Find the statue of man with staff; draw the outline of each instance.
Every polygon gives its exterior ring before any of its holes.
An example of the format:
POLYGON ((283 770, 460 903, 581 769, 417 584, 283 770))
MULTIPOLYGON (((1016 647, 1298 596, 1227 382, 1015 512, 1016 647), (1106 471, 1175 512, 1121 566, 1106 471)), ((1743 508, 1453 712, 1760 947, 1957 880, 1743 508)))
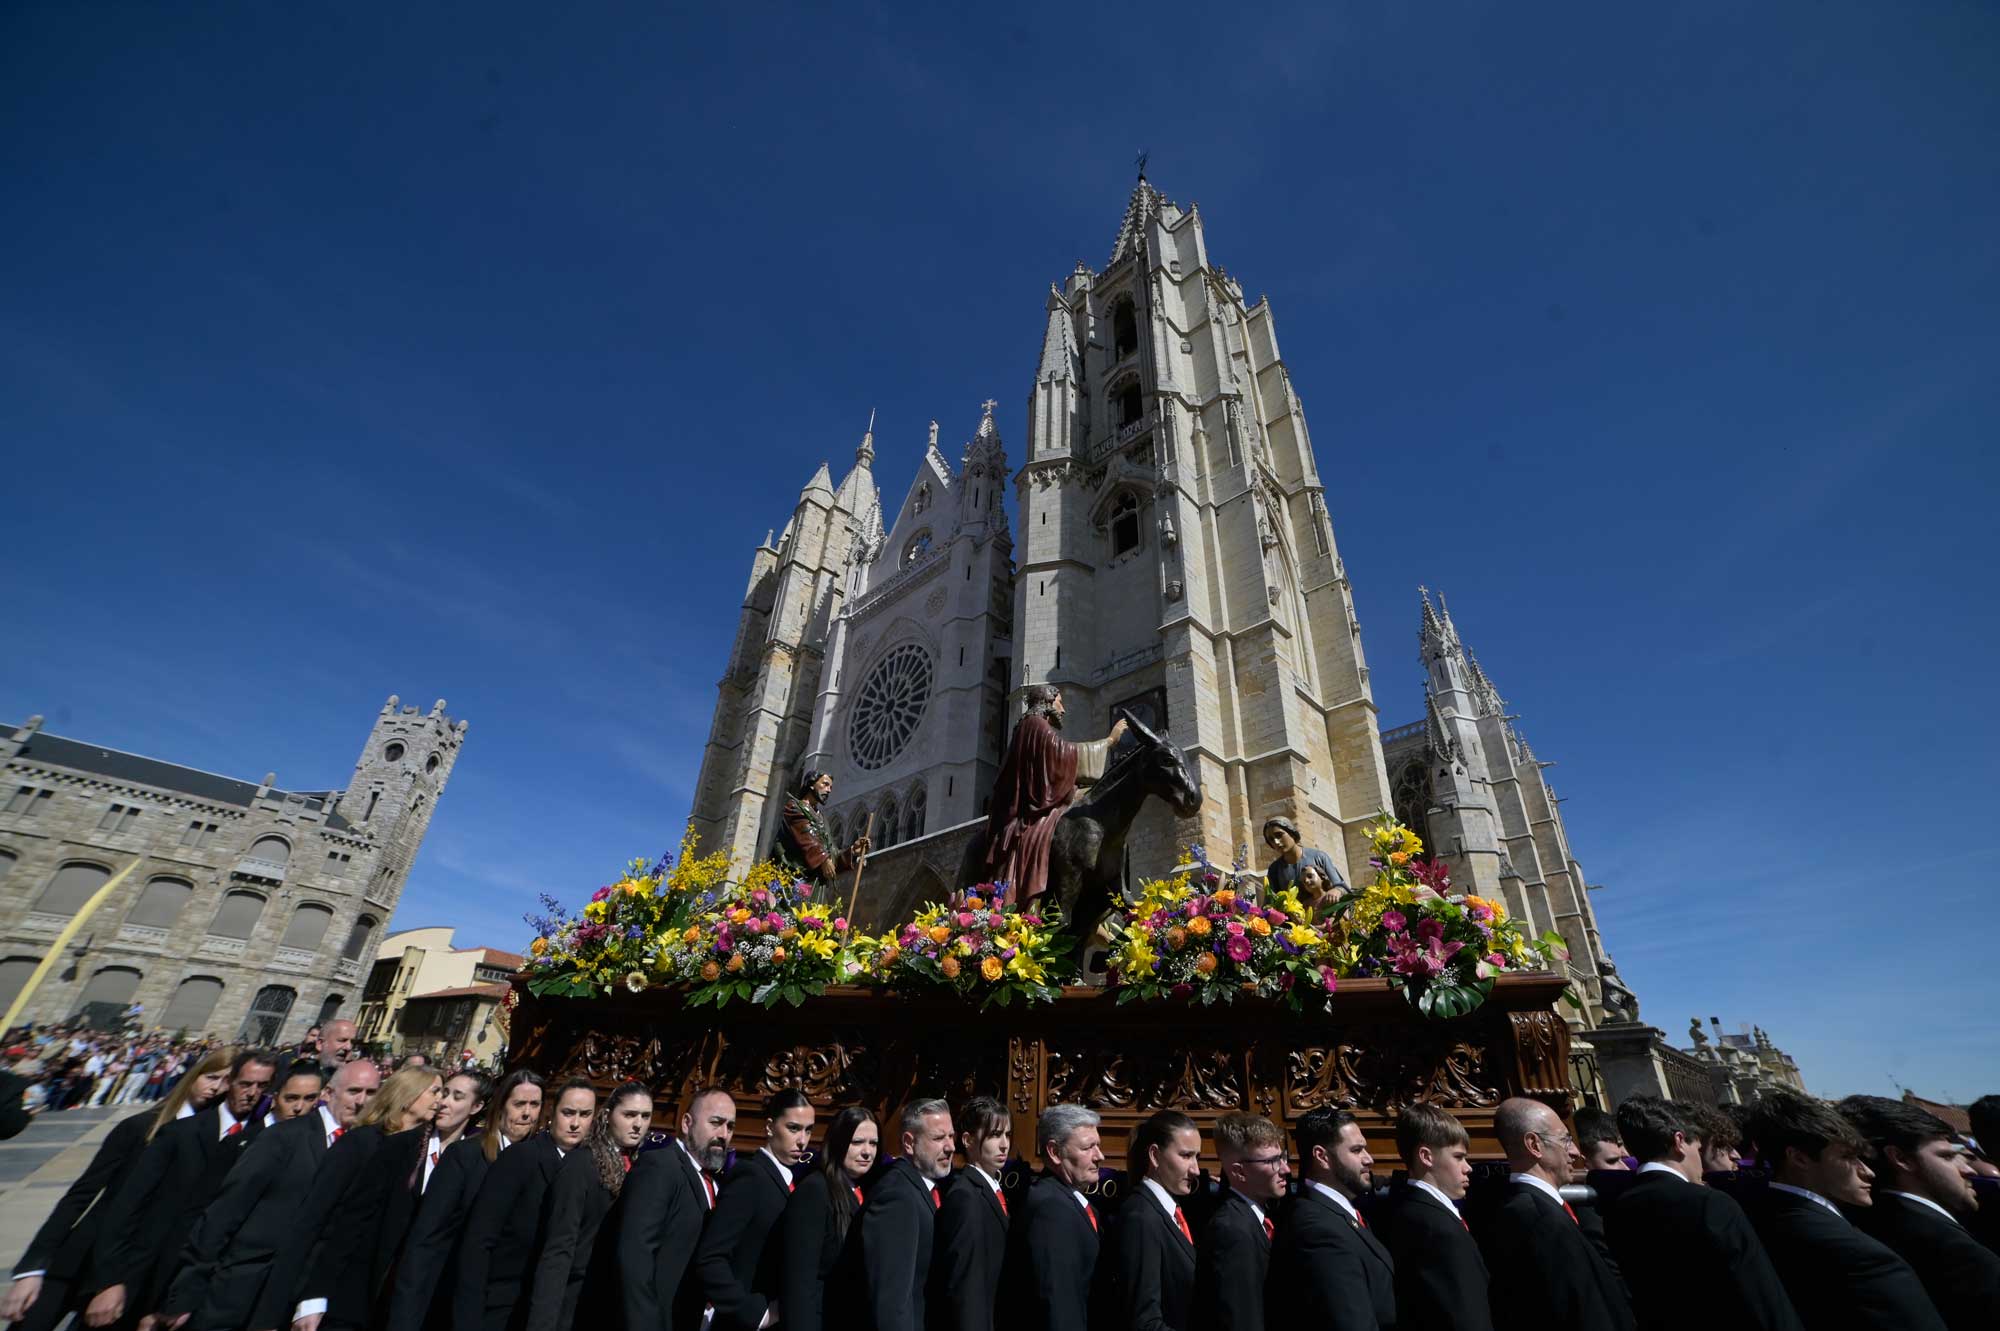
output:
POLYGON ((820 888, 832 887, 835 875, 851 871, 872 846, 869 837, 861 836, 844 850, 833 847, 833 833, 823 810, 833 791, 832 776, 809 770, 803 772, 782 807, 780 823, 770 856, 785 871, 820 888))

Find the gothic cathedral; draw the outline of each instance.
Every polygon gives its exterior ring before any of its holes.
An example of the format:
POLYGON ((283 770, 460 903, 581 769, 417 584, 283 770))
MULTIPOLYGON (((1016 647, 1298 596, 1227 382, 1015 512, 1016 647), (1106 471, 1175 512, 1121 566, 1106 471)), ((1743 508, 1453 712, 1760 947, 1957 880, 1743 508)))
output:
POLYGON ((1205 794, 1193 819, 1150 803, 1133 833, 1133 873, 1159 873, 1190 843, 1261 866, 1263 821, 1285 814, 1354 881, 1367 879, 1367 823, 1394 808, 1444 854, 1464 887, 1500 896, 1538 930, 1562 928, 1595 1025, 1602 1010, 1597 929, 1551 793, 1448 623, 1423 606, 1428 720, 1384 736, 1303 410, 1280 352, 1269 299, 1247 304, 1241 285, 1209 258, 1199 209, 1181 209, 1142 178, 1131 196, 1104 270, 1079 266, 1048 293, 1046 331, 1029 399, 1026 456, 1013 476, 1019 529, 1011 533, 1002 500, 1010 469, 990 401, 955 467, 937 446, 938 426, 899 505, 885 511, 874 477, 873 423, 837 487, 824 464, 809 481, 782 532, 757 548, 696 791, 692 820, 704 849, 725 848, 740 869, 768 850, 783 796, 806 770, 833 776, 832 823, 843 842, 872 830, 860 917, 888 920, 951 891, 964 841, 977 826, 1025 685, 1061 684, 1073 738, 1100 738, 1121 706, 1181 744, 1205 794))

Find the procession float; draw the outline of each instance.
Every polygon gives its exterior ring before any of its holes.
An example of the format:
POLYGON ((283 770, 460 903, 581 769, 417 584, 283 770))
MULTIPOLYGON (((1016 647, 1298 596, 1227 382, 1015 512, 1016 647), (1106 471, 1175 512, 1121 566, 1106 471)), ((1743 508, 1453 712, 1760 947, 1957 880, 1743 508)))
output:
POLYGON ((860 874, 846 900, 765 860, 735 879, 724 855, 703 855, 690 832, 677 854, 632 862, 577 909, 545 894, 524 968, 508 996, 511 1060, 556 1078, 582 1076, 603 1087, 634 1079, 653 1088, 661 1123, 676 1122, 696 1089, 717 1085, 736 1097, 740 1132, 755 1140, 765 1098, 786 1087, 805 1090, 822 1112, 860 1103, 885 1120, 912 1097, 993 1095, 1010 1110, 1018 1155, 1031 1149, 1035 1117, 1052 1103, 1081 1102, 1101 1112, 1108 1144, 1158 1109, 1180 1109, 1204 1125, 1240 1109, 1289 1125, 1308 1110, 1331 1104, 1356 1113, 1376 1150, 1392 1153, 1395 1112, 1413 1101, 1440 1105, 1467 1125, 1478 1157, 1497 1158, 1492 1112, 1505 1097, 1525 1094, 1569 1112, 1568 1028, 1557 1008, 1568 995, 1559 937, 1530 938, 1500 903, 1458 893, 1414 832, 1385 815, 1371 828, 1370 882, 1311 902, 1191 846, 1168 875, 1127 885, 1120 878, 1125 836, 1144 799, 1198 800, 1180 751, 1164 737, 1147 733, 1060 822, 1051 849, 1048 892, 1023 906, 1004 883, 971 881, 972 849, 963 888, 886 927, 860 928, 854 918, 860 874))

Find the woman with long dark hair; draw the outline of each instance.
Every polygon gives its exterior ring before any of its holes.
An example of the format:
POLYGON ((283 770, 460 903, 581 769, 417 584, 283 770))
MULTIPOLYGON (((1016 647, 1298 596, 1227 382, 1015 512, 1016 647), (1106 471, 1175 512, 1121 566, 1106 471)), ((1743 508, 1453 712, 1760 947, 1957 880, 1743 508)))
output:
POLYGON ((384 1323, 387 1331, 418 1331, 427 1326, 444 1324, 454 1282, 451 1269, 454 1249, 472 1203, 492 1161, 509 1146, 533 1134, 540 1122, 545 1082, 540 1075, 524 1067, 508 1074, 484 1100, 484 1128, 476 1132, 468 1128, 458 1141, 447 1143, 429 1177, 399 1258, 384 1323))
POLYGON ((868 1109, 854 1105, 838 1111, 829 1123, 823 1149, 814 1169, 800 1175, 780 1223, 782 1230, 780 1245, 779 1300, 786 1331, 822 1331, 827 1323, 825 1308, 827 1282, 840 1267, 851 1228, 864 1198, 863 1186, 879 1159, 881 1139, 879 1123, 868 1109))
POLYGON ((627 1082, 614 1089, 592 1122, 585 1149, 572 1152, 561 1164, 548 1191, 546 1233, 529 1291, 526 1331, 567 1331, 578 1323, 593 1327, 617 1324, 622 1306, 611 1215, 651 1123, 654 1107, 651 1090, 641 1082, 627 1082), (593 1260, 601 1249, 593 1280, 593 1260))

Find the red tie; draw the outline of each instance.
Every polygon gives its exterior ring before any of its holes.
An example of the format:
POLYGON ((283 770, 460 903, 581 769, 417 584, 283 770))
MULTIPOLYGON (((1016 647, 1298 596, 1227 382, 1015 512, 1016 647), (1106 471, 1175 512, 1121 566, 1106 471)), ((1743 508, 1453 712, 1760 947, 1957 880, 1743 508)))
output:
POLYGON ((328 1142, 329 1146, 338 1141, 344 1134, 347 1129, 343 1126, 336 1126, 332 1131, 329 1137, 328 1142))
POLYGON ((623 1157, 623 1164, 625 1172, 629 1173, 633 1166, 634 1160, 630 1157, 623 1157))
POLYGON ((1177 1205, 1174 1210, 1174 1220, 1183 1237, 1192 1245, 1194 1241, 1190 1229, 1183 1212, 1177 1205))
POLYGON ((937 1189, 934 1186, 929 1188, 930 1196, 935 1211, 941 1207, 941 1200, 937 1189))
POLYGON ((1268 1241, 1274 1240, 1275 1228, 1274 1222, 1267 1215, 1262 1222, 1264 1231, 1268 1241))
POLYGON ((713 1210, 716 1200, 716 1188, 714 1182, 706 1172, 702 1172, 700 1176, 706 1190, 708 1208, 713 1210))
POLYGON ((787 1184, 787 1190, 789 1194, 795 1191, 795 1183, 789 1182, 787 1184))
POLYGON ((994 1195, 1005 1218, 1009 1215, 1009 1211, 1008 1204, 1003 1191, 995 1190, 994 1195))
POLYGON ((1569 1203, 1565 1201, 1562 1207, 1572 1220, 1580 1226, 1580 1221, 1569 1203))
POLYGON ((1085 1205, 1086 1214, 1094 1233, 1099 1231, 1099 1227, 1098 1218, 1090 1204, 1086 1200, 1085 1205))
POLYGON ((239 1134, 243 1129, 243 1123, 239 1121, 230 1125, 223 1135, 225 1139, 239 1134))
POLYGON ((1369 1229, 1365 1218, 1357 1210, 1356 1215, 1356 1222, 1359 1228, 1363 1230, 1369 1229))
POLYGON ((853 1186, 852 1190, 857 1206, 865 1205, 865 1199, 862 1189, 858 1186, 853 1186))

